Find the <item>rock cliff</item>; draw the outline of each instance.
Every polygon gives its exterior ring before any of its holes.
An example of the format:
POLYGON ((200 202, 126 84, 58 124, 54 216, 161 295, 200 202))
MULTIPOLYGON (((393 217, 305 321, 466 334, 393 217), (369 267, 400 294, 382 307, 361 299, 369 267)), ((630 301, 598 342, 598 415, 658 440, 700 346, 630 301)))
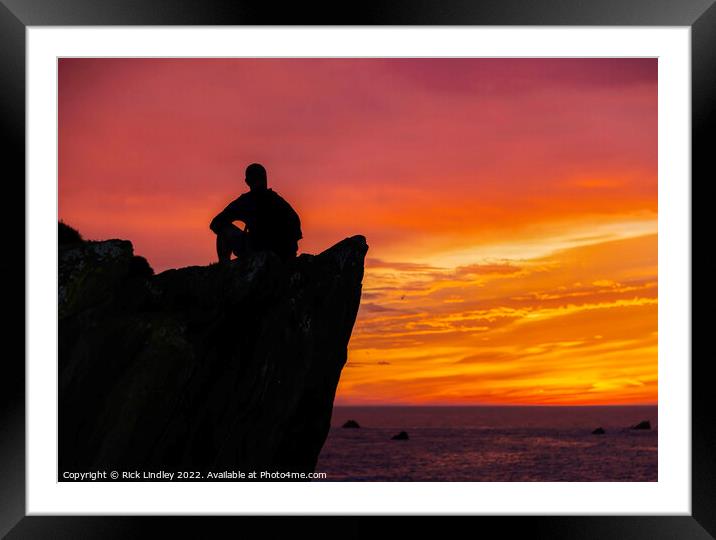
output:
POLYGON ((79 236, 59 246, 59 471, 119 470, 220 471, 227 470, 312 472, 329 429, 335 390, 346 359, 347 347, 359 306, 366 244, 364 236, 349 237, 318 255, 303 255, 285 265, 271 253, 259 253, 225 265, 195 266, 154 274, 144 258, 134 256, 131 243, 123 240, 83 241, 79 236))

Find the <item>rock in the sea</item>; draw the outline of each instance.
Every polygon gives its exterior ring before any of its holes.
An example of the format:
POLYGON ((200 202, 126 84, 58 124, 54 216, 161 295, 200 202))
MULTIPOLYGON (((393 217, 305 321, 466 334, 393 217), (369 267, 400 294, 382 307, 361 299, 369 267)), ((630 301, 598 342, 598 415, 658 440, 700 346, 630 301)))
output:
POLYGON ((407 432, 403 431, 402 431, 397 434, 391 437, 392 440, 409 440, 409 436, 407 432))
POLYGON ((604 429, 602 427, 598 427, 592 431, 592 434, 602 435, 606 433, 604 429))
POLYGON ((358 422, 354 420, 348 420, 341 426, 344 428, 360 428, 360 426, 358 422))
POLYGON ((642 421, 637 424, 633 425, 630 429, 637 430, 650 430, 651 426, 650 421, 646 420, 642 421))
POLYGON ((118 470, 237 470, 312 472, 329 430, 334 394, 347 354, 347 347, 359 306, 367 245, 363 236, 347 238, 319 255, 303 255, 285 265, 271 253, 257 253, 227 264, 190 267, 154 274, 145 260, 134 256, 130 241, 79 242, 73 237, 59 248, 59 471, 118 470))

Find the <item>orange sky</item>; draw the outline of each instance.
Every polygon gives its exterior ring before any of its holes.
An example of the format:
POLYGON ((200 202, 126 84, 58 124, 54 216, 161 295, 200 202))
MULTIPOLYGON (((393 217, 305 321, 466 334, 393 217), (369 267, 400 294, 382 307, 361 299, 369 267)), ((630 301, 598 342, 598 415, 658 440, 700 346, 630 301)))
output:
POLYGON ((337 395, 338 404, 608 404, 657 403, 657 59, 63 59, 59 61, 59 216, 91 239, 129 238, 156 270, 211 262, 215 256, 209 220, 242 191, 244 166, 257 160, 267 166, 270 185, 294 205, 304 224, 300 251, 315 254, 348 235, 365 234, 370 245, 362 303, 337 395))

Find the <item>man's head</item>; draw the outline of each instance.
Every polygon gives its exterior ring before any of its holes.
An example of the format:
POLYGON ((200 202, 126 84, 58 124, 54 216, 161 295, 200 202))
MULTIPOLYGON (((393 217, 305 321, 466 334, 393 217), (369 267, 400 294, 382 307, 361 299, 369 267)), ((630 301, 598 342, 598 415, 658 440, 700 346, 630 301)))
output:
POLYGON ((267 188, 267 176, 266 169, 261 165, 257 163, 253 163, 246 168, 245 177, 245 181, 251 190, 253 191, 267 188))

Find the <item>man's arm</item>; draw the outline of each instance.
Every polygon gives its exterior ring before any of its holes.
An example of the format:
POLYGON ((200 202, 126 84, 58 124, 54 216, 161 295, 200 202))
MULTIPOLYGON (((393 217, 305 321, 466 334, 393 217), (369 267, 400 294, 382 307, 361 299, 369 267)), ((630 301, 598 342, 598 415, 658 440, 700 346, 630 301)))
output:
POLYGON ((230 216, 230 213, 228 207, 225 209, 212 219, 209 226, 212 231, 218 235, 221 230, 234 221, 230 216))
POLYGON ((231 202, 224 210, 214 217, 209 226, 212 231, 217 234, 227 226, 238 220, 244 221, 244 204, 240 196, 239 198, 231 202))

